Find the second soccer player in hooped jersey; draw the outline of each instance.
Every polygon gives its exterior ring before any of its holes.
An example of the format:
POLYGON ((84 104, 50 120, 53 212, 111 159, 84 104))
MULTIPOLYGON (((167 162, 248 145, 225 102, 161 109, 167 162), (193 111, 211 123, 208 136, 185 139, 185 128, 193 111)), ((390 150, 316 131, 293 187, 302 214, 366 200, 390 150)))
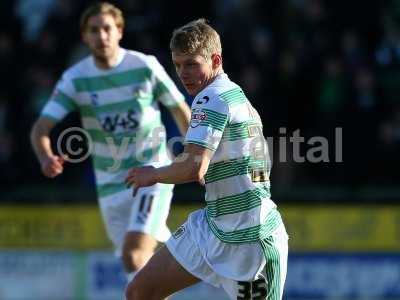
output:
POLYGON ((191 22, 175 30, 170 43, 172 59, 179 77, 188 93, 194 96, 190 125, 185 138, 184 153, 168 166, 135 168, 130 171, 126 181, 137 190, 156 183, 183 183, 196 180, 205 184, 206 192, 205 197, 206 207, 191 213, 187 220, 149 261, 128 286, 126 295, 128 300, 151 299, 162 299, 175 292, 201 280, 223 288, 231 299, 251 299, 278 300, 282 298, 287 266, 288 238, 282 219, 275 203, 271 200, 270 187, 270 162, 267 145, 263 136, 261 119, 239 86, 230 80, 222 67, 222 49, 219 35, 203 18, 191 22))
POLYGON ((166 225, 172 194, 173 184, 155 184, 143 189, 135 195, 126 186, 124 180, 130 168, 149 165, 159 167, 170 163, 167 153, 165 129, 160 116, 159 104, 166 106, 174 118, 182 134, 186 133, 190 117, 190 110, 178 89, 154 56, 121 48, 119 44, 123 34, 124 19, 120 10, 112 4, 102 2, 90 6, 81 16, 81 31, 83 40, 90 49, 91 54, 64 72, 52 95, 32 129, 31 142, 41 166, 42 173, 50 179, 63 173, 64 163, 69 158, 53 152, 50 141, 50 130, 71 111, 80 111, 83 126, 91 141, 92 157, 99 205, 108 236, 113 243, 116 255, 121 258, 129 279, 133 277, 152 255, 158 241, 163 242, 169 238, 170 233, 166 225))

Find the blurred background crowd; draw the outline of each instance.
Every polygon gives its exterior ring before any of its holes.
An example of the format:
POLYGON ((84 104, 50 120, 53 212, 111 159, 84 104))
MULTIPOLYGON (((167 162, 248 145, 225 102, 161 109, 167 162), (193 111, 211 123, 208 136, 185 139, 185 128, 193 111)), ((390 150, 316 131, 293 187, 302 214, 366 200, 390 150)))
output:
MULTIPOLYGON (((121 0, 112 2, 121 8, 126 18, 126 26, 122 46, 155 55, 178 83, 171 61, 168 44, 173 29, 195 18, 204 17, 222 34, 224 68, 232 80, 242 85, 247 96, 260 113, 265 127, 263 132, 273 140, 272 194, 278 202, 293 201, 388 201, 396 199, 399 193, 400 131, 400 2, 395 0, 380 1, 276 0, 205 0, 201 1, 159 0, 121 0), (311 148, 306 142, 314 136, 325 136, 329 142, 329 162, 294 162, 289 138, 297 129, 306 141, 299 146, 302 156, 311 148), (342 145, 342 162, 335 162, 335 149, 342 145), (279 138, 287 137, 287 150, 279 148, 279 138), (279 151, 287 152, 287 162, 279 161, 279 151), (342 128, 342 140, 335 139, 336 127, 342 128)), ((51 181, 43 177, 29 143, 29 131, 63 71, 87 54, 79 34, 79 15, 91 1, 51 0, 0 1, 0 70, 2 85, 0 92, 0 186, 5 201, 94 201, 93 177, 89 160, 79 164, 69 165, 61 177, 51 181)), ((55 137, 63 128, 79 124, 79 115, 70 115, 54 132, 55 137)), ((169 131, 172 136, 177 133, 172 126, 169 131)), ((197 188, 190 185, 186 189, 197 188)))

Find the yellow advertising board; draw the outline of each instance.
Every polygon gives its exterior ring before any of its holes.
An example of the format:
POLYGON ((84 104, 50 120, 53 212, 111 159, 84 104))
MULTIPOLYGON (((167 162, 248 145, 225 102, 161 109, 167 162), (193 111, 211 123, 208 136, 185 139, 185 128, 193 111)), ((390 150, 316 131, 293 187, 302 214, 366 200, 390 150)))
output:
MULTIPOLYGON (((292 205, 279 207, 290 237, 289 244, 291 251, 303 252, 351 252, 370 251, 395 252, 400 251, 400 206, 356 206, 340 205, 331 206, 292 205)), ((0 206, 0 249, 74 249, 79 250, 110 249, 111 245, 106 236, 103 224, 97 206, 0 206)), ((171 211, 169 223, 173 229, 185 219, 188 213, 198 206, 175 205, 171 211)))
POLYGON ((17 249, 30 249, 35 248, 58 249, 99 249, 110 248, 111 246, 106 237, 105 230, 97 207, 87 206, 34 206, 30 207, 20 206, 0 206, 0 249, 10 248, 17 249))
POLYGON ((346 205, 324 206, 313 206, 292 206, 283 208, 282 213, 290 238, 290 249, 298 251, 318 251, 347 252, 374 251, 393 252, 400 251, 400 206, 350 206, 346 205))

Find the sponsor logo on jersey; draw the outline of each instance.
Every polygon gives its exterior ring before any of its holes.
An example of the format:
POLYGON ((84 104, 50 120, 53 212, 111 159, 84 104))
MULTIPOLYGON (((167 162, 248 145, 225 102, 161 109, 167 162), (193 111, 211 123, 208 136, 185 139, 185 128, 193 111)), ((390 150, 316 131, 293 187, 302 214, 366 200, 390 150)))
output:
POLYGON ((139 126, 140 122, 140 117, 133 109, 128 109, 127 111, 112 113, 106 112, 98 115, 98 118, 101 124, 104 131, 112 133, 117 134, 131 133, 136 131, 139 126))
POLYGON ((200 109, 193 109, 192 112, 190 126, 193 128, 195 128, 201 124, 201 122, 205 121, 207 118, 207 114, 203 111, 200 109))

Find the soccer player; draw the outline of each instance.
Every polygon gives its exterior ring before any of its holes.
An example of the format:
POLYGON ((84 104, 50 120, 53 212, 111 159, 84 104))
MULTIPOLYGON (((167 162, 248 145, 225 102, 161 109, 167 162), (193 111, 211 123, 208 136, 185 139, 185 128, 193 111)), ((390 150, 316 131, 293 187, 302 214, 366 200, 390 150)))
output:
POLYGON ((239 86, 229 79, 222 66, 222 49, 219 35, 203 18, 191 22, 175 30, 170 43, 172 59, 179 77, 188 93, 194 96, 190 126, 186 135, 184 152, 170 165, 156 168, 150 166, 132 169, 126 180, 135 190, 158 183, 179 183, 198 181, 205 183, 206 192, 205 197, 206 207, 192 213, 187 220, 172 236, 128 285, 126 295, 129 300, 147 300, 162 299, 175 292, 202 280, 216 286, 222 286, 231 299, 281 299, 286 276, 288 247, 288 237, 280 215, 275 204, 270 198, 270 161, 266 142, 263 136, 261 119, 239 86))
POLYGON ((158 241, 166 241, 170 235, 166 222, 172 196, 173 184, 155 184, 143 189, 133 196, 132 190, 127 188, 124 181, 129 169, 136 166, 152 165, 158 167, 170 163, 166 148, 165 130, 160 117, 159 102, 167 107, 174 118, 182 134, 186 133, 190 118, 190 109, 178 89, 154 56, 121 48, 119 44, 123 34, 124 20, 120 9, 111 4, 103 2, 92 5, 82 14, 80 22, 82 37, 92 54, 65 71, 55 90, 32 129, 31 134, 31 141, 44 175, 52 178, 62 173, 65 158, 52 152, 49 135, 52 128, 70 112, 76 110, 80 112, 83 126, 93 142, 92 155, 99 204, 108 236, 115 247, 116 255, 121 257, 126 271, 132 277, 147 261, 153 253, 158 241), (114 163, 119 159, 119 164, 114 163))

